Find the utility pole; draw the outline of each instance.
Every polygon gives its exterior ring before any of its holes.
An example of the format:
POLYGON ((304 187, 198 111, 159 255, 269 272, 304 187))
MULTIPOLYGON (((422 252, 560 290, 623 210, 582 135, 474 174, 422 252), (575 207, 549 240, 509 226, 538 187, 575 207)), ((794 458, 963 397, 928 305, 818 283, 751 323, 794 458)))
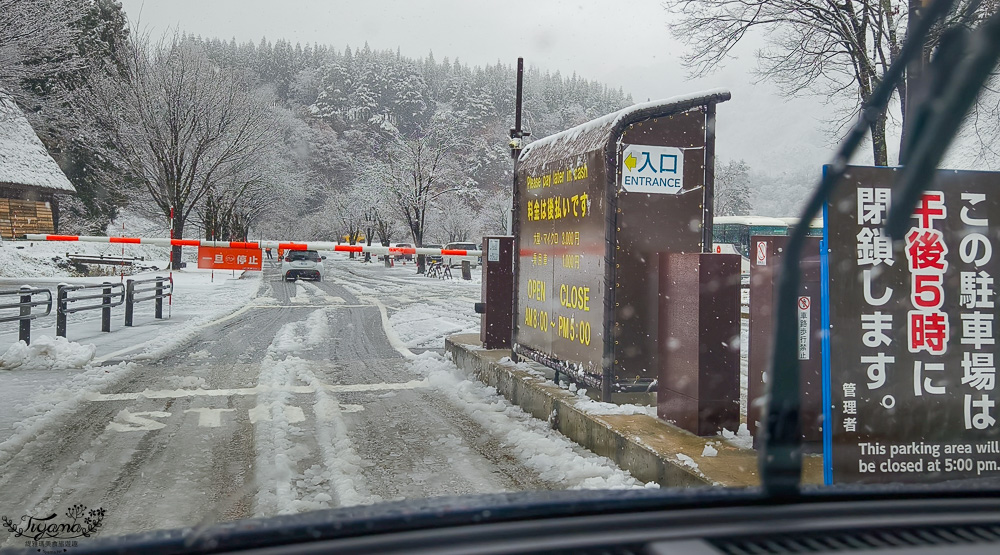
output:
MULTIPOLYGON (((901 102, 903 113, 899 158, 899 165, 905 165, 908 157, 908 143, 913 130, 913 119, 915 115, 915 108, 919 102, 921 91, 920 81, 922 77, 924 68, 928 60, 928 52, 924 46, 919 56, 914 57, 911 62, 907 65, 905 83, 901 102)), ((933 0, 908 0, 908 15, 906 41, 912 36, 912 32, 925 10, 933 0)))

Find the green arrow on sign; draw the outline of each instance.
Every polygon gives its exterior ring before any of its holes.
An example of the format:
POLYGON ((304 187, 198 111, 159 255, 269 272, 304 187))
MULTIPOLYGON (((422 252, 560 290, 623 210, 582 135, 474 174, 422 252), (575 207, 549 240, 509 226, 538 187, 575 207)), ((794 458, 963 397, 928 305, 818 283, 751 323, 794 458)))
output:
POLYGON ((630 171, 634 171, 637 161, 637 160, 631 152, 628 156, 624 161, 625 165, 629 168, 630 171))

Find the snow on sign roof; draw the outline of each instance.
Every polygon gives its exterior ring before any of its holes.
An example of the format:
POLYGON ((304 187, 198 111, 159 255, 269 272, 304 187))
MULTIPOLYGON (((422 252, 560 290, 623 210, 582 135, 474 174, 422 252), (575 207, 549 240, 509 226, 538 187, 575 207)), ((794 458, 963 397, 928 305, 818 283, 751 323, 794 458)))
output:
POLYGON ((75 193, 74 187, 48 152, 19 108, 10 100, 0 96, 0 184, 9 184, 34 187, 56 192, 75 193))
POLYGON ((532 162, 541 164, 570 155, 582 153, 605 147, 610 134, 618 127, 653 117, 660 117, 671 114, 686 111, 698 106, 726 101, 731 98, 730 91, 723 89, 713 89, 707 91, 636 104, 555 134, 545 137, 525 146, 518 159, 523 162, 529 160, 528 155, 534 152, 532 162))

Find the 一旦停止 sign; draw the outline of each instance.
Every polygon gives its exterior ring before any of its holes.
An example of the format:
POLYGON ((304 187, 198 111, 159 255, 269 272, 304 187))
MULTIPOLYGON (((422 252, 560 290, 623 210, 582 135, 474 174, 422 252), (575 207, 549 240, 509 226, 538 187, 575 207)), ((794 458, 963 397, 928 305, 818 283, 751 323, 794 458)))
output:
POLYGON ((206 269, 243 270, 261 270, 262 265, 261 250, 255 249, 217 248, 211 247, 198 247, 198 268, 206 269))

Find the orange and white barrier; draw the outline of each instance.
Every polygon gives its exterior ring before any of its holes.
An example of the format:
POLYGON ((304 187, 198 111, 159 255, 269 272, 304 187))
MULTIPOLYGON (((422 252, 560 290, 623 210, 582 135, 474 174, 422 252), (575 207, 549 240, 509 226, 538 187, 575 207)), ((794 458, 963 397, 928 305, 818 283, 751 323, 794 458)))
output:
POLYGON ((236 242, 187 239, 121 237, 61 235, 28 234, 24 238, 33 241, 51 241, 134 244, 168 247, 175 246, 250 249, 259 249, 272 248, 282 250, 316 250, 355 253, 370 253, 376 255, 406 255, 482 256, 482 250, 467 250, 403 247, 388 247, 380 245, 346 245, 335 242, 312 241, 308 242, 265 241, 253 242, 236 242))

